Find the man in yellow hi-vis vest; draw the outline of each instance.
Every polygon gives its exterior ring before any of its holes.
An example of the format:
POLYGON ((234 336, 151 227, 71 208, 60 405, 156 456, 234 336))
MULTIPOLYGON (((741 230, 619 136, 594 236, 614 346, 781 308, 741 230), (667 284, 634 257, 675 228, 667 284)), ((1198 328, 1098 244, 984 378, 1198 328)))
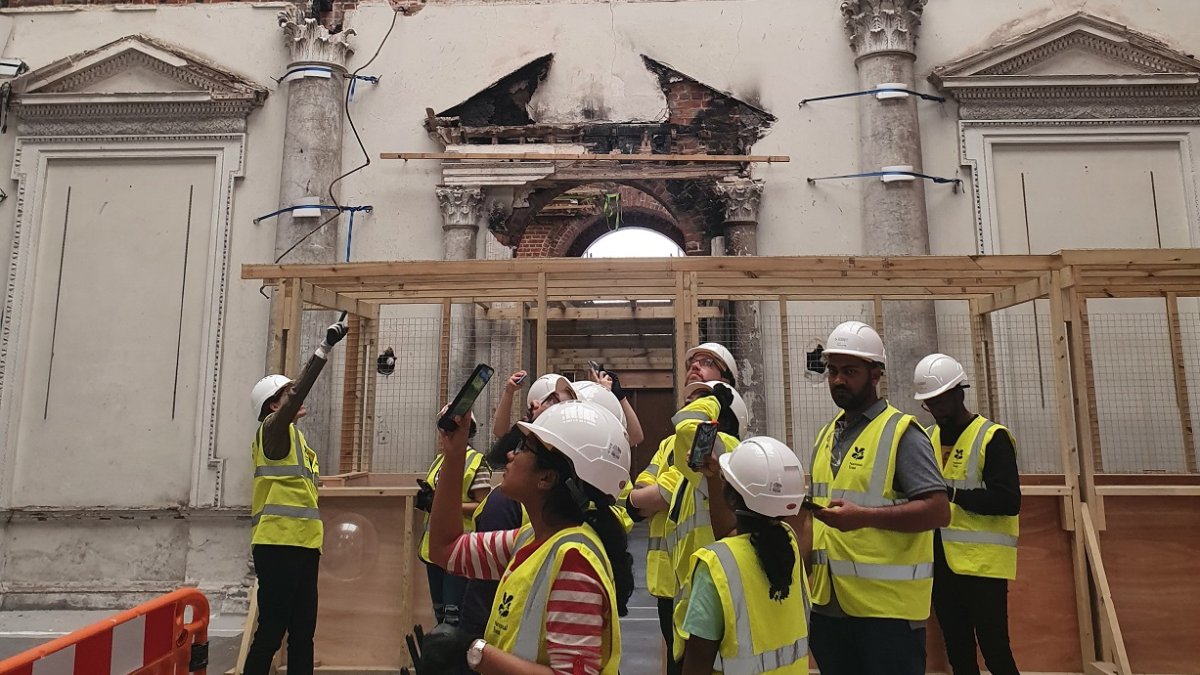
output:
POLYGON ((318 567, 323 536, 323 527, 317 503, 319 468, 317 456, 294 423, 305 415, 304 401, 328 359, 330 350, 349 332, 344 319, 328 327, 324 341, 307 363, 295 382, 283 375, 267 375, 252 388, 252 407, 260 425, 252 443, 254 470, 251 520, 252 528, 252 554, 258 579, 258 625, 243 668, 245 675, 267 675, 286 631, 288 638, 288 673, 311 675, 313 671, 313 640, 316 628, 318 567))
POLYGON ((966 374, 960 362, 941 353, 928 355, 918 363, 914 375, 914 396, 933 417, 936 423, 930 433, 950 492, 951 523, 935 535, 933 605, 943 632, 949 661, 954 675, 979 675, 976 643, 992 675, 1018 675, 1009 640, 1007 602, 1008 581, 1016 578, 1018 521, 1021 499, 1015 442, 1007 428, 969 411, 965 405, 966 374))
POLYGON ((823 349, 830 395, 841 411, 818 435, 814 448, 809 496, 820 509, 814 512, 811 561, 813 602, 810 641, 812 654, 822 675, 917 675, 925 673, 925 625, 930 610, 933 570, 933 530, 950 522, 947 493, 930 441, 915 420, 878 397, 877 386, 887 361, 883 343, 874 328, 853 320, 837 326, 823 349))

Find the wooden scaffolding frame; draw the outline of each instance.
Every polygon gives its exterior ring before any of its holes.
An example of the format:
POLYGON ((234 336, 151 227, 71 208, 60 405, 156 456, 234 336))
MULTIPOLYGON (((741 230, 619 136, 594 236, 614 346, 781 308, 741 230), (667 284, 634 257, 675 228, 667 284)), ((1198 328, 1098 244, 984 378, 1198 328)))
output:
MULTIPOLYGON (((356 362, 368 381, 353 409, 361 427, 349 452, 361 455, 370 436, 372 359, 381 306, 396 304, 442 304, 442 342, 448 342, 451 305, 463 303, 481 308, 484 318, 532 320, 539 372, 545 371, 547 320, 566 318, 674 317, 676 355, 697 342, 706 301, 741 300, 778 302, 783 351, 788 354, 786 319, 788 301, 860 301, 873 303, 878 315, 887 300, 967 300, 980 411, 993 415, 997 401, 996 357, 991 317, 995 312, 1039 300, 1048 300, 1063 477, 1058 484, 1022 486, 1025 495, 1059 498, 1062 529, 1070 533, 1081 660, 1087 673, 1133 673, 1102 554, 1100 533, 1106 528, 1105 497, 1200 497, 1200 484, 1184 475, 1152 481, 1097 480, 1099 457, 1097 415, 1087 319, 1090 298, 1163 298, 1167 312, 1175 390, 1190 474, 1196 474, 1196 450, 1179 323, 1178 298, 1200 296, 1200 249, 1175 250, 1067 250, 1052 255, 866 257, 850 256, 769 257, 698 257, 655 259, 517 259, 500 261, 368 262, 327 265, 243 265, 242 276, 274 287, 277 298, 270 362, 277 372, 297 373, 301 356, 297 337, 302 309, 309 307, 348 311, 361 323, 356 362), (593 306, 593 300, 624 301, 617 305, 593 306), (671 300, 670 307, 643 302, 671 300)), ((447 391, 448 363, 441 363, 441 391, 447 391)), ((684 361, 676 359, 676 382, 684 379, 684 361)))

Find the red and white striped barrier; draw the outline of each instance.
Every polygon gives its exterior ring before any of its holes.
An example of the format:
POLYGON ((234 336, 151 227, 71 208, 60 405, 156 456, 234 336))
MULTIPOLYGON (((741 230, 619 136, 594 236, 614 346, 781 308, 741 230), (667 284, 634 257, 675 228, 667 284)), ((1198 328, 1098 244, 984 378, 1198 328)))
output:
POLYGON ((205 596, 195 589, 181 589, 0 662, 0 675, 186 675, 190 673, 205 674, 207 665, 207 630, 210 611, 205 596), (186 610, 191 608, 191 618, 185 622, 186 610))

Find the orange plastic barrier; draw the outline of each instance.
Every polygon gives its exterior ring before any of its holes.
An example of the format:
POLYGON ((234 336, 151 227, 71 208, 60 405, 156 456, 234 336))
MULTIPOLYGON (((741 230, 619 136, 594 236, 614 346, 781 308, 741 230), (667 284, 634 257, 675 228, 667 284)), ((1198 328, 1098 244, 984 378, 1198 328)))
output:
POLYGON ((206 597, 196 589, 183 588, 0 662, 0 675, 186 675, 191 672, 205 675, 207 666, 209 607, 206 597), (191 619, 185 622, 185 611, 191 608, 191 619))

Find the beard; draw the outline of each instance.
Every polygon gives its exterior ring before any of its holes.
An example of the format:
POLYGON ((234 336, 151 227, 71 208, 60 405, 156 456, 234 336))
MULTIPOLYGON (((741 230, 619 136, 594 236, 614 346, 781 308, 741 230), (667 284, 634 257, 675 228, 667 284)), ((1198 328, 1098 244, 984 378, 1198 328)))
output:
POLYGON ((874 385, 869 381, 860 389, 856 391, 846 386, 831 387, 830 392, 832 399, 838 407, 844 410, 860 410, 865 407, 874 385))

